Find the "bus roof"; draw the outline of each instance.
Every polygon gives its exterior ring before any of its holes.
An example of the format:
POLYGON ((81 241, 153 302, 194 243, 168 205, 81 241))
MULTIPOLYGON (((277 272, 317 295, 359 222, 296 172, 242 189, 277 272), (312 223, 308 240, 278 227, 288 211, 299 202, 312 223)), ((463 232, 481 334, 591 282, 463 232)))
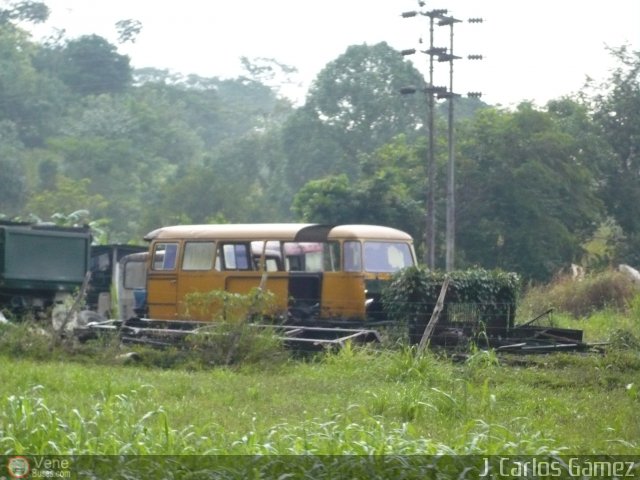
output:
POLYGON ((363 239, 412 241, 411 236, 403 231, 388 227, 372 225, 333 225, 290 223, 263 223, 261 224, 212 224, 167 226, 152 231, 145 236, 145 240, 149 241, 157 239, 210 239, 243 240, 273 240, 310 242, 340 239, 363 239))

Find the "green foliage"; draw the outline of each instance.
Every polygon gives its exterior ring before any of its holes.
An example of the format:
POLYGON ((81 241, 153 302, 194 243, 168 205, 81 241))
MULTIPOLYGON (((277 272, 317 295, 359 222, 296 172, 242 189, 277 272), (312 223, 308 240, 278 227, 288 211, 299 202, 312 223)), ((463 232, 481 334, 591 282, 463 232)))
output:
POLYGON ((287 176, 289 184, 295 192, 309 181, 345 173, 351 181, 359 176, 358 165, 360 155, 373 152, 400 134, 410 134, 414 139, 417 126, 424 123, 426 103, 417 99, 399 95, 400 88, 407 85, 419 85, 424 83, 419 72, 396 51, 383 42, 375 45, 352 45, 339 57, 325 66, 319 74, 310 90, 305 103, 287 122, 282 135, 288 162, 287 176))
POLYGON ((117 49, 105 39, 95 34, 84 36, 68 41, 61 53, 61 61, 66 67, 59 73, 62 79, 73 91, 83 95, 122 92, 130 85, 132 78, 132 73, 128 57, 117 53, 117 49))
MULTIPOLYGON (((640 52, 621 47, 610 51, 618 61, 618 65, 606 82, 606 87, 595 91, 592 98, 592 105, 594 109, 594 119, 600 130, 600 134, 612 151, 601 164, 603 183, 603 197, 611 213, 626 234, 636 234, 640 228, 640 168, 640 158, 638 144, 640 136, 640 52)), ((626 261, 636 261, 639 257, 630 251, 626 261)))
POLYGON ((449 276, 450 281, 445 300, 447 306, 458 304, 472 304, 476 310, 477 320, 487 326, 501 325, 513 326, 520 280, 517 274, 507 272, 478 269, 446 273, 428 270, 422 267, 410 267, 397 273, 383 292, 382 300, 389 317, 410 325, 418 319, 428 320, 436 304, 445 276, 449 276))
POLYGON ((35 65, 35 59, 38 53, 38 46, 29 41, 28 33, 11 26, 0 24, 0 86, 0 121, 10 121, 21 143, 30 148, 43 147, 47 135, 55 130, 55 125, 63 114, 62 105, 67 98, 60 81, 48 75, 40 73, 35 65))
MULTIPOLYGON (((47 219, 61 212, 84 210, 86 212, 94 212, 94 216, 104 212, 108 204, 107 200, 100 194, 92 195, 88 192, 91 185, 91 179, 85 178, 78 181, 58 175, 50 189, 45 189, 32 196, 26 207, 27 210, 40 218, 47 219)), ((90 219, 84 218, 86 224, 90 219)))
POLYGON ((14 0, 9 2, 5 2, 8 8, 0 8, 0 26, 9 22, 19 22, 26 21, 34 23, 43 23, 49 18, 50 11, 46 4, 42 2, 29 0, 19 1, 14 0))
POLYGON ((603 211, 594 180, 598 151, 588 156, 584 150, 586 145, 570 134, 566 117, 534 109, 531 105, 521 104, 515 112, 487 109, 480 112, 473 122, 466 124, 461 139, 458 180, 465 188, 460 189, 457 203, 464 205, 457 218, 458 246, 463 250, 465 263, 518 272, 530 279, 546 281, 565 265, 581 256, 581 244, 592 233, 593 223, 598 221, 603 211))
POLYGON ((621 251, 625 241, 625 237, 621 227, 617 224, 613 218, 606 218, 598 227, 594 232, 591 238, 583 244, 584 254, 580 262, 583 267, 590 269, 604 269, 615 264, 621 256, 621 251))
POLYGON ((206 317, 215 322, 222 322, 234 324, 245 323, 254 318, 262 318, 276 315, 276 298, 272 292, 254 286, 248 293, 236 293, 223 290, 213 290, 205 292, 192 292, 185 296, 184 306, 187 317, 201 318, 206 317))
POLYGON ((330 176, 308 182, 294 197, 292 209, 298 219, 309 222, 336 224, 345 223, 378 224, 390 226, 406 231, 418 239, 424 209, 421 202, 415 199, 419 195, 421 182, 415 182, 415 177, 420 175, 421 170, 412 152, 407 149, 405 137, 400 136, 391 144, 368 156, 363 156, 362 169, 365 174, 358 180, 350 181, 346 174, 330 176))
POLYGON ((344 54, 328 64, 318 75, 307 97, 307 106, 312 109, 315 117, 337 135, 343 151, 353 157, 356 152, 370 152, 384 144, 397 134, 404 133, 424 119, 424 103, 397 94, 403 86, 423 84, 422 77, 415 68, 387 44, 383 42, 375 45, 355 45, 348 47, 344 54))
POLYGON ((24 321, 18 324, 0 324, 0 349, 6 354, 16 358, 27 357, 38 359, 50 359, 56 357, 55 351, 55 345, 52 334, 43 329, 41 325, 33 321, 24 321))
POLYGON ((618 329, 618 330, 613 331, 609 339, 612 348, 616 349, 631 350, 636 352, 640 352, 640 338, 631 331, 627 330, 618 329))
POLYGON ((197 354, 199 361, 206 365, 254 364, 264 362, 277 362, 284 358, 283 344, 274 331, 268 328, 258 328, 250 322, 255 320, 262 323, 276 314, 274 293, 254 287, 250 292, 243 294, 217 290, 206 292, 192 292, 185 297, 186 316, 194 315, 200 318, 209 315, 213 323, 210 327, 200 328, 196 334, 187 337, 187 348, 197 354))
POLYGON ((567 313, 577 318, 586 317, 596 312, 608 309, 615 311, 623 311, 628 308, 640 293, 640 287, 636 284, 624 273, 609 269, 605 271, 587 275, 583 278, 575 279, 568 275, 560 276, 548 284, 529 287, 522 299, 520 307, 532 317, 536 312, 540 313, 550 308, 567 313))
POLYGON ((23 161, 25 154, 24 149, 17 137, 17 133, 14 124, 8 121, 4 121, 0 120, 0 169, 3 173, 0 177, 0 189, 3 193, 0 197, 0 212, 11 216, 16 214, 19 210, 25 199, 27 189, 23 161))
POLYGON ((332 177, 328 176, 324 178, 310 181, 295 195, 292 207, 293 211, 301 221, 331 224, 352 223, 352 219, 356 217, 359 210, 355 194, 349 183, 348 175, 343 174, 332 177))
MULTIPOLYGON (((292 362, 275 369, 211 369, 206 371, 162 370, 136 366, 93 366, 70 363, 24 361, 0 354, 0 451, 5 454, 113 455, 103 465, 113 471, 113 461, 139 455, 184 455, 181 473, 196 468, 195 456, 257 455, 261 456, 300 455, 316 464, 322 459, 313 456, 359 455, 380 460, 392 456, 404 455, 403 473, 426 455, 481 455, 632 454, 637 451, 638 423, 629 421, 637 408, 636 380, 640 362, 620 364, 620 355, 608 354, 591 356, 564 354, 534 357, 510 366, 508 357, 497 360, 491 352, 478 351, 462 365, 430 354, 416 358, 408 352, 378 352, 368 349, 354 349, 324 357, 318 362, 292 362), (575 429, 576 420, 581 421, 581 428, 575 429)), ((150 464, 122 460, 117 471, 139 476, 164 459, 157 458, 150 464)), ((339 462, 327 465, 328 471, 354 472, 355 464, 339 462)), ((251 464, 253 471, 282 472, 277 465, 251 464)), ((429 470, 446 471, 446 463, 431 465, 431 458, 429 470)), ((288 457, 289 471, 300 468, 295 459, 288 457)), ((234 458, 235 468, 244 471, 243 459, 234 458)), ((394 468, 377 463, 369 468, 394 468)))

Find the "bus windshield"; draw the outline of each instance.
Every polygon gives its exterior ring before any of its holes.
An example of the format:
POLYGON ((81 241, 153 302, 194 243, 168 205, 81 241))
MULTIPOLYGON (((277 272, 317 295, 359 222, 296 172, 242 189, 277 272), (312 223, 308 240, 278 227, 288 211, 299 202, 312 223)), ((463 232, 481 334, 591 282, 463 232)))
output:
POLYGON ((365 241, 363 250, 364 268, 365 272, 386 273, 394 273, 401 269, 415 265, 414 264, 409 244, 398 242, 370 241, 365 241))

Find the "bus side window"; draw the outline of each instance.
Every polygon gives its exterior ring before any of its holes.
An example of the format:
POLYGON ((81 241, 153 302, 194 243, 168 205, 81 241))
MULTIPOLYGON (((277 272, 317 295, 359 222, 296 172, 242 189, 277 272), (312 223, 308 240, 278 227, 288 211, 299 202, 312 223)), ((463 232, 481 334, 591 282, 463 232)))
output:
POLYGON ((362 265, 361 246, 360 242, 350 241, 344 242, 344 270, 350 272, 360 272, 362 269, 362 265))
POLYGON ((340 252, 340 246, 338 242, 332 242, 324 243, 323 260, 323 271, 332 272, 339 271, 341 263, 340 252))
POLYGON ((184 248, 184 252, 182 266, 182 270, 193 271, 211 270, 214 258, 214 242, 186 242, 184 248))
POLYGON ((301 255, 287 255, 285 269, 288 271, 304 271, 304 257, 301 255))
POLYGON ((265 259, 265 270, 268 272, 275 272, 281 270, 279 266, 278 260, 279 259, 270 257, 265 259))
POLYGON ((176 243, 159 243, 155 245, 152 264, 154 270, 174 270, 176 264, 178 244, 176 243))
POLYGON ((224 244, 222 247, 224 263, 224 270, 251 270, 250 256, 250 252, 247 244, 224 244))

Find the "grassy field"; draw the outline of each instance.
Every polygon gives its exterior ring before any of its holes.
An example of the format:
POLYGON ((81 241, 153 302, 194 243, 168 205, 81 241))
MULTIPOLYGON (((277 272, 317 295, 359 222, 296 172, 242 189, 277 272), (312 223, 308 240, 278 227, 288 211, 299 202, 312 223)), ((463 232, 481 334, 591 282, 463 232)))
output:
POLYGON ((639 383, 640 357, 635 350, 613 349, 604 354, 558 354, 529 358, 496 356, 493 352, 477 351, 460 364, 431 352, 417 359, 411 351, 345 350, 337 354, 326 355, 311 361, 294 360, 241 368, 217 368, 195 371, 67 361, 46 361, 0 356, 0 449, 3 453, 60 454, 377 454, 392 453, 531 454, 535 453, 608 454, 640 453, 639 383))
POLYGON ((0 334, 0 455, 302 455, 438 455, 442 454, 471 455, 640 455, 640 302, 636 297, 624 311, 603 309, 581 318, 559 313, 550 320, 554 323, 584 329, 588 341, 609 341, 603 352, 518 356, 497 355, 494 351, 469 350, 463 360, 432 351, 418 357, 411 348, 375 349, 345 348, 339 352, 302 359, 278 355, 238 366, 204 368, 196 363, 167 368, 137 363, 126 364, 114 358, 124 351, 112 345, 94 350, 62 351, 46 336, 31 335, 19 342, 10 339, 18 327, 4 327, 0 334))

